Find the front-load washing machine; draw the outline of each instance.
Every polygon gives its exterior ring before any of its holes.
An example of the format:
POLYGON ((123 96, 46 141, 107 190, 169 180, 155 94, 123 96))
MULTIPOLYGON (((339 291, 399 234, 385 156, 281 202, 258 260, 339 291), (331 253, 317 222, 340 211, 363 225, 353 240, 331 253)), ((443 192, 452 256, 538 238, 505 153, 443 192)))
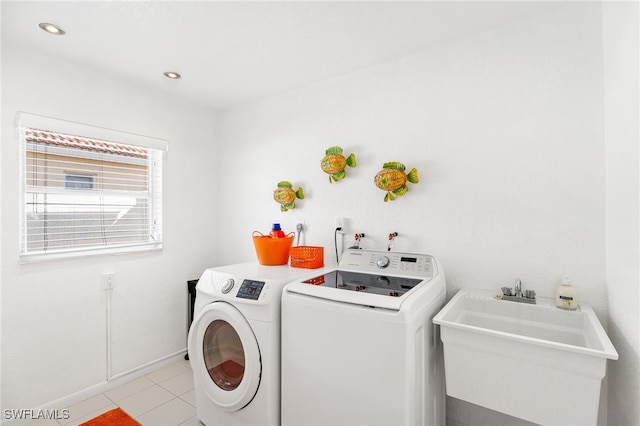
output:
POLYGON ((435 425, 445 425, 445 402, 442 348, 432 319, 445 302, 445 276, 440 264, 432 255, 362 250, 349 250, 344 253, 337 268, 330 268, 309 279, 297 280, 285 286, 282 303, 282 425, 435 425))
POLYGON ((281 296, 284 285, 311 272, 307 270, 287 266, 262 266, 254 262, 207 269, 197 283, 194 319, 189 330, 188 343, 189 359, 193 370, 197 417, 207 426, 226 425, 280 425, 280 340, 281 296))

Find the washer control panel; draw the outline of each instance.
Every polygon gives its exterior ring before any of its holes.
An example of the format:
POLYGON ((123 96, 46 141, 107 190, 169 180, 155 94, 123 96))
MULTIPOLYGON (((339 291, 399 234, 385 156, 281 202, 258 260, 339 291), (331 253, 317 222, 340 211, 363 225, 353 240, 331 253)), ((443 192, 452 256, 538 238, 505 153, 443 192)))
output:
POLYGON ((259 297, 265 285, 265 281, 259 281, 244 279, 235 297, 253 300, 258 300, 259 297))
POLYGON ((418 277, 435 277, 438 273, 435 262, 432 256, 424 254, 420 254, 396 252, 388 252, 365 250, 348 250, 343 255, 338 268, 342 270, 349 270, 367 273, 379 273, 383 271, 390 274, 392 273, 418 277))

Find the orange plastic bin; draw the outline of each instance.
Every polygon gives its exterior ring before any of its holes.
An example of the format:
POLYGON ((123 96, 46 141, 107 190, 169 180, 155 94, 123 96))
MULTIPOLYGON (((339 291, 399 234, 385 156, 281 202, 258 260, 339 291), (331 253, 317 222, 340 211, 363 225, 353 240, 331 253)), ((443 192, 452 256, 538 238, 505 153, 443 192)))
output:
POLYGON ((253 240, 258 260, 261 265, 268 265, 272 266, 279 265, 284 265, 288 263, 291 248, 295 233, 289 233, 283 238, 274 238, 270 236, 266 236, 258 231, 253 231, 253 240))

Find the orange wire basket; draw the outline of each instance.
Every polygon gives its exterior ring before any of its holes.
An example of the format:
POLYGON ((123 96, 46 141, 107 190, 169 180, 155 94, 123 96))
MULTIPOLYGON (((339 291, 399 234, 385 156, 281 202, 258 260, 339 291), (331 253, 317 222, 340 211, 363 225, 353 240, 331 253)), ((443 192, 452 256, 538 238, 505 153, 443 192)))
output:
POLYGON ((316 246, 297 246, 291 248, 291 252, 290 255, 291 259, 290 263, 292 267, 306 268, 313 269, 324 266, 324 248, 316 246))
POLYGON ((271 266, 276 265, 285 265, 288 263, 290 251, 295 234, 291 233, 283 238, 274 238, 270 236, 266 236, 257 231, 253 231, 253 240, 258 260, 261 265, 267 265, 271 266))

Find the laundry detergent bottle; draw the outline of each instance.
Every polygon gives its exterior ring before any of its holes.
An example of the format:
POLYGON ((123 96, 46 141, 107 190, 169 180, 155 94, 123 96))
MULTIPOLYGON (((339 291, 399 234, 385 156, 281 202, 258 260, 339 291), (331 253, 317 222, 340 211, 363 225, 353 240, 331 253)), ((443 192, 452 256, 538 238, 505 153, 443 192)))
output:
POLYGON ((578 306, 577 301, 577 292, 575 288, 571 285, 571 281, 568 276, 564 276, 562 283, 558 288, 556 292, 556 307, 567 310, 576 310, 578 306))
POLYGON ((272 225, 272 229, 270 233, 270 236, 274 238, 283 238, 285 237, 285 233, 282 231, 279 223, 275 223, 272 225))

